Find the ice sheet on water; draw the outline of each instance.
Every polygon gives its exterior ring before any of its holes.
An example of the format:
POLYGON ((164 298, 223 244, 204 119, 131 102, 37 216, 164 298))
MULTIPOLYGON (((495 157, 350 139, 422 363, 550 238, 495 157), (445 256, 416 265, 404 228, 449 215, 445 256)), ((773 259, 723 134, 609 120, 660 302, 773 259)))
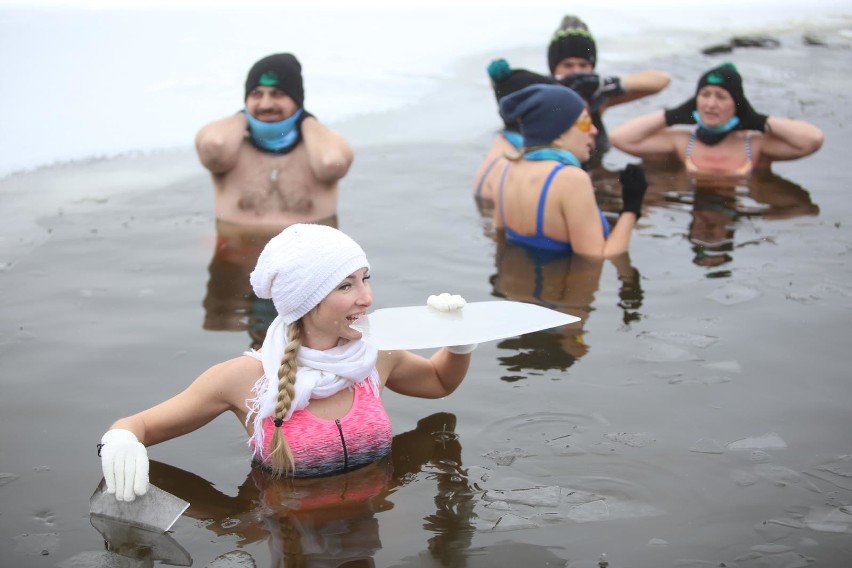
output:
POLYGON ((756 474, 781 486, 786 486, 790 484, 797 484, 816 493, 822 493, 819 489, 797 472, 787 467, 775 464, 757 464, 754 468, 756 474))
POLYGON ((483 501, 499 501, 504 503, 522 505, 533 507, 551 507, 565 505, 574 506, 602 499, 603 496, 592 493, 555 486, 546 486, 544 487, 530 487, 521 489, 503 490, 497 489, 487 490, 483 497, 483 501))
POLYGON ((491 460, 498 465, 505 466, 510 466, 518 458, 529 457, 533 455, 526 451, 519 448, 515 448, 510 450, 494 450, 487 453, 482 456, 491 460))
POLYGON ((503 480, 511 488, 490 489, 486 490, 476 509, 477 526, 480 530, 499 531, 522 529, 569 522, 589 522, 614 519, 642 517, 661 514, 659 510, 648 504, 555 485, 550 486, 522 485, 517 487, 519 479, 503 480))
POLYGON ((216 557, 215 559, 205 566, 205 568, 256 568, 256 564, 253 557, 247 552, 239 550, 234 550, 216 557))
POLYGON ((852 515, 839 508, 828 506, 813 506, 809 511, 803 522, 807 527, 820 532, 837 533, 848 533, 852 534, 852 515))
POLYGON ((706 385, 721 384, 731 382, 731 378, 723 376, 690 377, 684 377, 674 377, 668 380, 668 384, 695 384, 706 385))
POLYGON ((707 362, 702 364, 703 367, 722 371, 733 372, 741 372, 742 368, 739 362, 735 361, 720 361, 716 362, 707 362))
POLYGON ((845 456, 837 461, 817 467, 818 469, 832 473, 843 477, 852 478, 852 460, 849 456, 845 456))
POLYGON ((655 441, 652 434, 639 432, 635 433, 625 432, 615 432, 613 433, 607 433, 604 437, 612 441, 633 447, 644 447, 654 441, 655 441))
POLYGON ((646 338, 636 344, 640 345, 640 351, 634 358, 638 361, 655 363, 668 362, 677 362, 697 360, 698 358, 686 349, 659 340, 646 338))
POLYGON ((707 298, 723 305, 734 305, 747 302, 753 300, 762 294, 759 290, 741 284, 733 283, 729 283, 708 294, 707 298))
POLYGON ((18 475, 9 473, 0 473, 0 487, 1 487, 13 481, 19 477, 18 475))
POLYGON ((731 477, 734 482, 735 483, 740 486, 743 487, 749 486, 754 484, 758 481, 758 477, 754 473, 746 471, 740 470, 736 470, 731 473, 731 477))
POLYGON ((810 476, 825 481, 843 489, 852 490, 852 456, 845 455, 831 462, 817 466, 806 472, 810 476))
POLYGON ((639 336, 659 340, 667 343, 689 347, 704 348, 714 344, 719 341, 718 337, 687 332, 680 331, 660 332, 649 331, 640 333, 639 336))
POLYGON ((728 444, 728 448, 734 450, 767 449, 782 449, 787 448, 787 444, 778 434, 774 433, 768 433, 758 436, 751 437, 735 441, 728 444))
POLYGON ((805 568, 812 565, 812 561, 806 557, 794 551, 786 551, 775 554, 767 554, 756 551, 736 558, 737 566, 743 568, 805 568))
POLYGON ((140 565, 140 561, 136 559, 123 556, 113 552, 107 551, 86 551, 69 558, 58 564, 59 568, 138 568, 140 565))

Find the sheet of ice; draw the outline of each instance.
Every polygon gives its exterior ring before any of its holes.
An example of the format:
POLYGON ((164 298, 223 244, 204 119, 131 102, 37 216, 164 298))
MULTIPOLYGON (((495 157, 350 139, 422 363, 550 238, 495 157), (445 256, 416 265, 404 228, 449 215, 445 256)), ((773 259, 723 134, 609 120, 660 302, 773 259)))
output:
POLYGON ((787 447, 786 443, 778 434, 774 433, 767 433, 763 435, 746 438, 729 443, 728 448, 733 450, 768 449, 783 449, 787 447))

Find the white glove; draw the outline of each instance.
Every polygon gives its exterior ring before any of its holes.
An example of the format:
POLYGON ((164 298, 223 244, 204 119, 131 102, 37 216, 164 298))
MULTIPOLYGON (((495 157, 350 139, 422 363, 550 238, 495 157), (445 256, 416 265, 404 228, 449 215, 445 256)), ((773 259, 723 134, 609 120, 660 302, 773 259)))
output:
MULTIPOLYGON (((458 295, 452 295, 448 293, 443 293, 438 295, 430 295, 427 300, 427 306, 440 311, 445 312, 460 310, 465 306, 466 302, 462 296, 458 295)), ((471 353, 476 348, 478 344, 470 344, 466 345, 450 346, 445 348, 453 354, 462 355, 471 353)))
POLYGON ((463 355, 468 354, 475 350, 478 344, 474 343, 474 344, 461 345, 453 346, 447 346, 446 349, 451 353, 459 355, 463 355))
POLYGON ((136 436, 128 430, 122 429, 111 429, 102 436, 99 454, 102 460, 102 468, 107 487, 107 492, 116 495, 116 499, 120 501, 132 501, 138 496, 144 495, 147 491, 149 480, 149 462, 145 446, 139 442, 136 436))

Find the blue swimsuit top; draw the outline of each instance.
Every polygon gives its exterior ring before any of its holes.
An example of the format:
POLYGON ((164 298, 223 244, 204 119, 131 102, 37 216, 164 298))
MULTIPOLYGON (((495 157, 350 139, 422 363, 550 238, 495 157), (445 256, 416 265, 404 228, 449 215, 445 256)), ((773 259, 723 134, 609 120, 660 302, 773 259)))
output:
MULTIPOLYGON (((560 163, 552 169, 543 186, 538 203, 536 222, 536 233, 532 235, 522 235, 511 229, 506 222, 503 205, 503 192, 506 175, 511 164, 507 164, 502 173, 499 188, 499 205, 503 222, 505 235, 508 240, 534 248, 558 253, 571 254, 573 250, 570 243, 557 240, 546 236, 543 231, 543 221, 546 199, 551 183, 555 176, 566 165, 560 163)), ((609 223, 602 211, 598 209, 603 228, 604 239, 608 238, 610 231, 609 223)))

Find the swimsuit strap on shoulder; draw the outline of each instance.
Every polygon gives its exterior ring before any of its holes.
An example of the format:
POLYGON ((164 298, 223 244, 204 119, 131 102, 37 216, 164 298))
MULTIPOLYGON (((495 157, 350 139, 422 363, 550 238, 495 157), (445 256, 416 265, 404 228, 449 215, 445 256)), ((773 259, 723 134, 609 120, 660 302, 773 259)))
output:
POLYGON ((685 154, 687 158, 691 158, 692 153, 694 148, 694 144, 696 139, 696 135, 695 132, 692 132, 689 137, 687 145, 685 154))
POLYGON ((545 236, 543 232, 543 220, 546 200, 549 189, 555 176, 566 165, 562 164, 559 164, 554 167, 548 176, 542 189, 538 205, 536 226, 536 232, 537 236, 541 237, 545 236))
POLYGON ((477 186, 476 192, 476 196, 480 198, 482 191, 483 187, 486 180, 494 167, 498 162, 501 158, 501 156, 497 156, 490 162, 482 176, 477 186))
POLYGON ((500 212, 500 216, 504 227, 506 226, 506 222, 505 217, 503 203, 503 194, 505 181, 511 162, 508 162, 505 166, 501 175, 499 186, 498 197, 500 212))
POLYGON ((752 159, 751 134, 747 132, 745 138, 745 148, 747 160, 751 165, 752 159))

